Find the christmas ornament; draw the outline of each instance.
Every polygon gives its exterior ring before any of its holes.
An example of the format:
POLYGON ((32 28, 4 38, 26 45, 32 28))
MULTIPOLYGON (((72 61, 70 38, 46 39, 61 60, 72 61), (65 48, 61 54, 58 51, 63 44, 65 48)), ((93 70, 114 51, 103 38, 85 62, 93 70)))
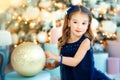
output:
POLYGON ((36 44, 31 42, 26 42, 24 43, 23 43, 19 45, 14 49, 12 54, 11 57, 11 63, 13 67, 13 69, 21 75, 24 76, 33 76, 40 72, 44 67, 46 58, 45 59, 45 55, 44 52, 42 48, 36 44))
POLYGON ((94 32, 99 26, 99 24, 98 20, 97 20, 94 18, 92 18, 91 27, 94 32))
POLYGON ((23 19, 27 20, 31 20, 36 19, 40 16, 40 10, 36 7, 31 7, 31 6, 27 8, 25 12, 24 11, 22 15, 23 19))
POLYGON ((76 5, 83 2, 81 1, 83 0, 71 0, 72 5, 76 5))
POLYGON ((41 0, 40 4, 39 2, 39 7, 45 8, 46 9, 52 6, 52 5, 51 1, 47 0, 49 1, 43 0, 41 0))
POLYGON ((95 7, 95 6, 97 2, 97 0, 88 0, 88 2, 90 6, 91 7, 95 7))
POLYGON ((5 30, 0 30, 0 46, 12 45, 10 44, 12 44, 12 40, 11 33, 9 31, 5 30))
POLYGON ((117 26, 117 24, 115 22, 111 21, 102 21, 103 30, 108 33, 112 33, 112 34, 116 32, 117 26))
POLYGON ((42 21, 45 22, 50 23, 53 19, 52 13, 47 11, 47 10, 42 9, 40 15, 42 21))
POLYGON ((17 34, 16 33, 12 33, 12 44, 18 44, 19 38, 17 34))
POLYGON ((26 0, 9 0, 12 6, 15 7, 19 7, 27 2, 24 1, 26 0))
POLYGON ((37 36, 38 41, 41 43, 45 43, 47 40, 47 33, 43 31, 41 32, 39 32, 37 36))

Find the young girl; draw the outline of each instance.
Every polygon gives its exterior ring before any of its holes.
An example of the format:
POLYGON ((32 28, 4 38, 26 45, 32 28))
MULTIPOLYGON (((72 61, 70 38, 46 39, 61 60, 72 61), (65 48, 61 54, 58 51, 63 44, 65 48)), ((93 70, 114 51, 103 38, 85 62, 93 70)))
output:
POLYGON ((93 51, 91 47, 91 44, 93 40, 93 34, 91 30, 91 24, 92 16, 90 12, 86 7, 82 6, 71 6, 68 10, 66 15, 65 18, 64 24, 63 26, 62 35, 59 39, 58 48, 59 46, 60 52, 60 57, 59 55, 55 55, 51 53, 48 51, 46 51, 46 55, 47 59, 52 59, 56 61, 55 64, 49 63, 46 64, 46 67, 50 69, 51 69, 56 67, 56 63, 57 61, 60 65, 61 76, 61 80, 111 80, 108 77, 96 69, 94 66, 93 51))

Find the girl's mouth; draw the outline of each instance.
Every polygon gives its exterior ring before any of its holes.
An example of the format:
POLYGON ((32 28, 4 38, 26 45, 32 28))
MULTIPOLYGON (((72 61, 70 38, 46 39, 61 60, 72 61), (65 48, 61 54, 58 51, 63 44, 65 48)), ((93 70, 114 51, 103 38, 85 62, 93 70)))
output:
POLYGON ((82 32, 79 30, 74 30, 77 32, 82 32))

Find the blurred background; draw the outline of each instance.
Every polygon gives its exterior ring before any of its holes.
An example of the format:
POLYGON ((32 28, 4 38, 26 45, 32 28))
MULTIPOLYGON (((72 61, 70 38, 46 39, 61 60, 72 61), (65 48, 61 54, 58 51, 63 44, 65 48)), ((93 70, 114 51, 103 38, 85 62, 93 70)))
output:
POLYGON ((47 42, 52 42, 51 39, 51 35, 50 30, 53 28, 63 27, 62 26, 65 13, 66 15, 66 11, 69 7, 69 6, 77 4, 79 5, 83 5, 89 8, 91 11, 93 15, 92 28, 94 32, 95 38, 95 49, 97 49, 96 45, 97 47, 100 43, 102 45, 103 49, 106 47, 104 43, 105 40, 119 40, 119 36, 118 35, 119 31, 118 29, 120 25, 120 0, 3 0, 5 1, 0 0, 0 30, 7 30, 11 32, 13 40, 13 42, 12 44, 16 45, 21 43, 25 41, 32 41, 40 43, 42 42, 46 43, 47 42), (44 36, 46 40, 40 41, 39 38, 42 35, 46 35, 44 36))
MULTIPOLYGON (((72 5, 83 5, 87 7, 91 12, 93 16, 92 22, 91 26, 95 36, 93 47, 95 58, 95 62, 96 62, 95 66, 102 71, 108 74, 113 74, 111 75, 119 74, 120 72, 120 48, 119 50, 120 44, 120 0, 0 0, 0 31, 6 31, 10 32, 11 36, 11 43, 9 47, 9 51, 11 54, 15 47, 24 42, 33 42, 39 45, 45 50, 50 50, 57 53, 58 52, 57 47, 57 39, 62 35, 61 31, 64 19, 64 15, 66 14, 66 10, 72 5), (101 68, 101 64, 103 64, 102 66, 101 68)), ((0 38, 2 41, 2 36, 3 38, 5 34, 6 33, 0 34, 0 38)), ((9 37, 7 40, 10 41, 9 37)), ((0 43, 3 44, 4 46, 4 43, 0 43)))

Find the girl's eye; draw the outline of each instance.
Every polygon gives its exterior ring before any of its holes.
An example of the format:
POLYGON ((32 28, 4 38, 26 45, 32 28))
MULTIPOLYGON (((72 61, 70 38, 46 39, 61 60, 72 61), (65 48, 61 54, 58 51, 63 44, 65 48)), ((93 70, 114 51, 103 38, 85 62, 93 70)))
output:
POLYGON ((74 22, 72 23, 76 23, 78 22, 74 22))
POLYGON ((87 23, 82 23, 84 25, 87 23))

